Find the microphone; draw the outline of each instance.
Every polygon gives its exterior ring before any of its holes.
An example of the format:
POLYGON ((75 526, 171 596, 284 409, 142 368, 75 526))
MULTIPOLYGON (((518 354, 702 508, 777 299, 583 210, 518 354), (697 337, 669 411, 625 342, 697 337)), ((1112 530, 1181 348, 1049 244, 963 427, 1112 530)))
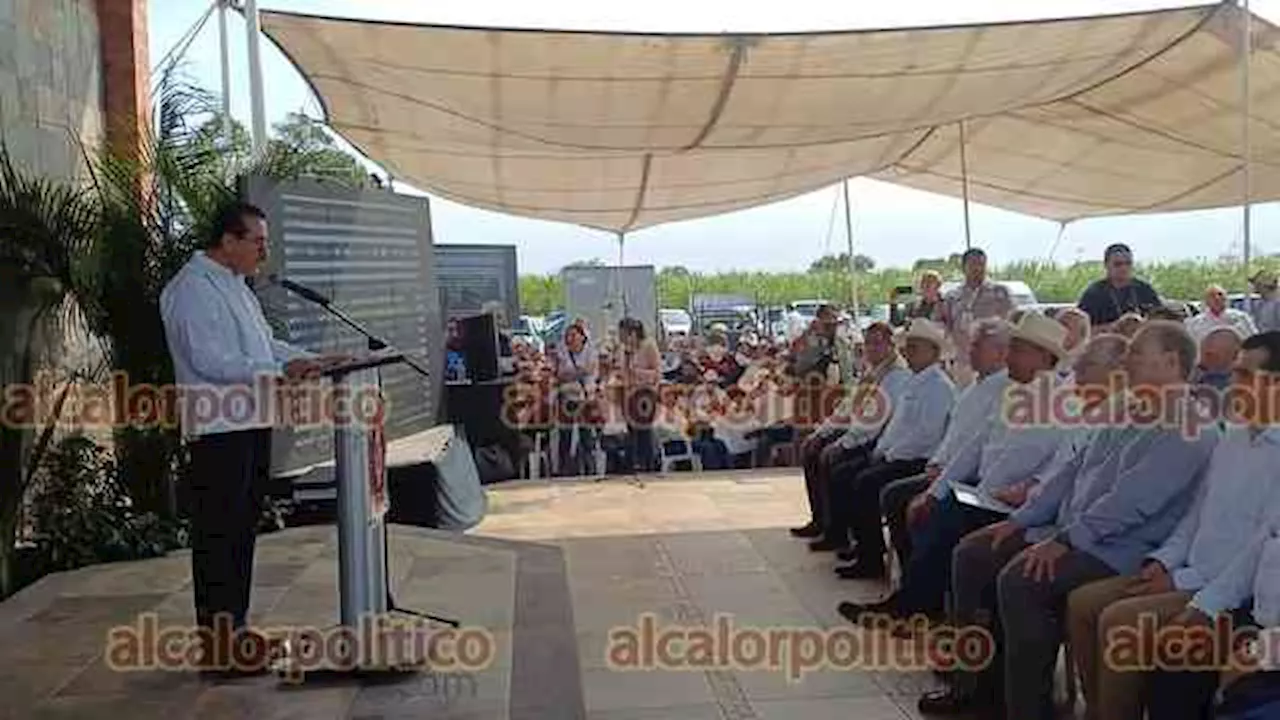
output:
POLYGON ((322 294, 308 287, 273 274, 268 277, 268 281, 272 284, 278 285, 310 301, 326 307, 331 306, 331 300, 322 294))

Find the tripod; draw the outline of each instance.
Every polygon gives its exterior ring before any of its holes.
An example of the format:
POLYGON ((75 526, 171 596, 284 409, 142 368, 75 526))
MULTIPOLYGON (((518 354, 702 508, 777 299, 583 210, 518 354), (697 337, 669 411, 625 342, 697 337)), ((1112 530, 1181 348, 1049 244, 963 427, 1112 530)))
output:
MULTIPOLYGON (((272 276, 271 281, 316 304, 358 333, 366 338, 366 345, 369 352, 385 351, 391 347, 386 341, 378 337, 332 304, 330 299, 311 289, 293 282, 272 276)), ((461 626, 458 620, 422 612, 398 606, 395 602, 391 587, 389 568, 383 573, 386 596, 387 612, 420 618, 457 628, 461 626)), ((414 360, 406 356, 403 361, 424 377, 430 378, 430 371, 414 360)), ((384 522, 383 527, 383 546, 389 548, 389 530, 384 522)), ((379 370, 379 386, 381 386, 381 370, 379 370)), ((390 560, 388 553, 387 563, 389 567, 390 560)))

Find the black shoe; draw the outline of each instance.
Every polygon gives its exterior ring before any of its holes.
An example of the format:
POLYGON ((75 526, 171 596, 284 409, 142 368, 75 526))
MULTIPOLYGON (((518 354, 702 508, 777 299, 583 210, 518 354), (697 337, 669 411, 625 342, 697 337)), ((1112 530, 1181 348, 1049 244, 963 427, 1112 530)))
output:
POLYGON ((848 565, 836 568, 835 573, 842 579, 875 580, 884 580, 887 573, 883 565, 870 563, 858 558, 848 565))
POLYGON ((921 697, 917 705, 919 712, 926 715, 953 716, 968 716, 987 715, 992 709, 994 705, 981 701, 978 696, 959 692, 950 689, 945 691, 930 692, 921 697))
POLYGON ((812 522, 802 527, 790 529, 790 533, 793 537, 809 539, 822 537, 823 533, 822 527, 815 522, 812 522))
POLYGON ((843 543, 832 539, 824 538, 809 543, 809 550, 816 552, 832 552, 847 549, 847 543, 843 543))
POLYGON ((856 561, 858 557, 856 548, 851 548, 837 552, 837 560, 848 563, 856 561))
POLYGON ((849 602, 840 603, 837 609, 839 614, 854 624, 860 624, 866 615, 868 620, 873 616, 886 616, 897 619, 899 615, 896 596, 892 595, 884 600, 869 604, 857 604, 849 602))

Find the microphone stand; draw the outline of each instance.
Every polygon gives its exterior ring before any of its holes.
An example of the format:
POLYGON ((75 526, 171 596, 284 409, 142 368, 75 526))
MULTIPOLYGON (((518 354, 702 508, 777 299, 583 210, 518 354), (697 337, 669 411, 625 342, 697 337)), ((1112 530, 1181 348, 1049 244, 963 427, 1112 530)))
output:
MULTIPOLYGON (((317 293, 303 293, 279 283, 273 283, 281 286, 299 296, 317 305, 341 321, 353 330, 366 338, 368 351, 377 352, 391 348, 390 344, 374 334, 333 304, 331 300, 317 293)), ((391 613, 397 613, 440 623, 455 628, 460 627, 460 621, 397 606, 391 588, 389 567, 391 553, 387 553, 388 570, 384 574, 387 610, 391 613)), ((430 372, 415 360, 405 354, 403 361, 425 378, 430 378, 430 372)), ((383 522, 384 547, 390 547, 389 538, 388 523, 383 522)), ((378 370, 379 380, 382 370, 378 370)))

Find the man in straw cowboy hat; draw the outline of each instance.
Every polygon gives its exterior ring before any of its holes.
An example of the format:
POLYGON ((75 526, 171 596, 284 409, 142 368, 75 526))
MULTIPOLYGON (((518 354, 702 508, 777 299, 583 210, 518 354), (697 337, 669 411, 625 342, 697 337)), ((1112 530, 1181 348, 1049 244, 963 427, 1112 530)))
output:
POLYGON ((1180 322, 1155 320, 1146 322, 1130 342, 1125 361, 1128 384, 1143 401, 1129 408, 1122 420, 1101 426, 1079 457, 1047 478, 1041 491, 1005 520, 965 536, 952 555, 951 621, 958 626, 981 625, 999 627, 992 661, 983 668, 957 671, 950 692, 925 695, 918 708, 925 714, 967 714, 990 709, 1003 700, 1005 715, 1018 720, 1047 720, 1054 716, 1052 698, 1053 674, 1064 633, 1066 598, 1073 590, 1093 581, 1137 572, 1142 560, 1164 542, 1193 502, 1219 433, 1214 425, 1201 426, 1189 437, 1186 424, 1199 415, 1188 383, 1195 364, 1196 344, 1180 322))
POLYGON ((1054 369, 1067 355, 1065 326, 1039 313, 1026 313, 1019 324, 1008 331, 1007 371, 1010 382, 989 416, 980 421, 989 427, 984 437, 960 450, 944 467, 927 492, 917 497, 908 510, 908 523, 912 528, 912 552, 904 570, 901 590, 883 602, 865 606, 843 603, 838 610, 856 623, 863 612, 889 613, 904 618, 920 613, 936 617, 942 613, 944 596, 948 587, 951 552, 963 536, 1004 518, 1004 514, 993 509, 960 503, 954 492, 958 487, 971 487, 979 497, 989 498, 1005 488, 1034 476, 1053 456, 1060 442, 1061 429, 1051 424, 1019 426, 1008 420, 1004 401, 1020 395, 1037 399, 1047 395, 1038 385, 1054 386, 1060 381, 1054 369))
POLYGON ((913 374, 904 387, 900 401, 891 409, 888 423, 876 442, 870 463, 854 477, 835 475, 831 478, 831 504, 832 526, 818 549, 835 549, 834 543, 848 544, 850 529, 856 542, 848 565, 835 571, 842 578, 880 578, 885 574, 884 541, 880 520, 880 492, 887 483, 922 472, 943 438, 955 399, 955 386, 940 364, 946 341, 944 329, 936 323, 921 318, 912 321, 904 335, 904 355, 913 374))

